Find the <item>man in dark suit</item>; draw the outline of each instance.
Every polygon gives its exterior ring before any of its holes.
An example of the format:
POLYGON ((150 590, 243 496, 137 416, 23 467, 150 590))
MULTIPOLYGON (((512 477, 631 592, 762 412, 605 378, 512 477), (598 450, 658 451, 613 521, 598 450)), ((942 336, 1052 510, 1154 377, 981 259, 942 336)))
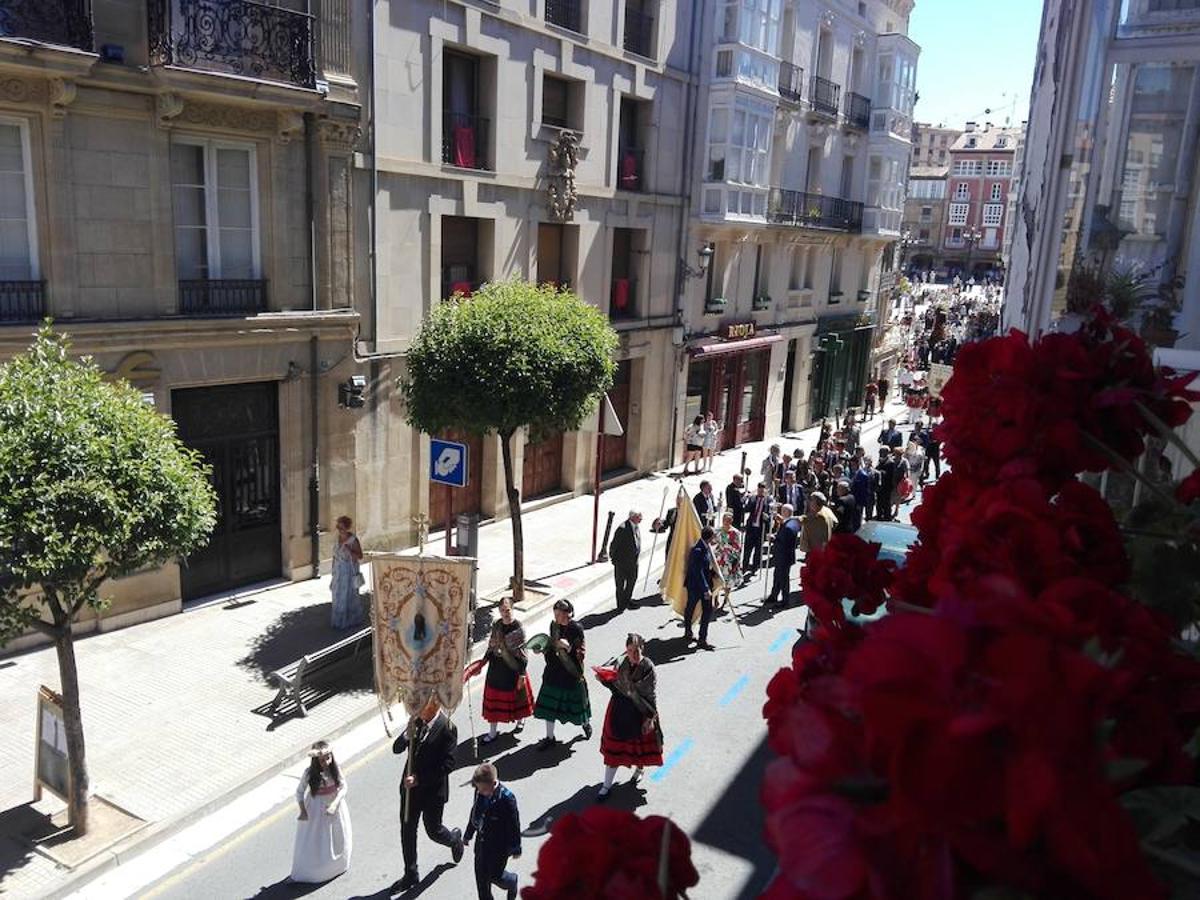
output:
POLYGON ((888 419, 887 426, 881 433, 879 439, 879 444, 884 447, 893 448, 902 446, 903 440, 901 433, 896 429, 896 423, 894 419, 888 419))
POLYGON ((640 549, 640 539, 639 526, 642 519, 640 512, 631 509, 627 519, 614 531, 609 548, 609 556, 614 568, 616 598, 618 612, 627 608, 636 608, 638 604, 633 598, 638 572, 640 549))
POLYGON ((778 486, 776 499, 778 503, 791 505, 793 509, 802 508, 804 495, 802 489, 796 480, 796 473, 788 470, 783 477, 783 483, 778 486))
POLYGON ((711 482, 705 480, 700 483, 700 490, 693 498, 693 503, 702 526, 714 526, 717 510, 717 501, 713 495, 711 482))
POLYGON ((444 808, 449 796, 449 773, 453 770, 457 739, 457 730, 436 699, 431 699, 393 743, 393 753, 399 754, 409 750, 401 786, 402 807, 401 836, 405 873, 397 889, 403 891, 416 886, 419 881, 417 854, 417 828, 423 818, 426 833, 433 842, 450 847, 455 864, 461 860, 464 848, 460 829, 448 830, 443 823, 444 808))
POLYGON ((772 547, 771 560, 774 570, 774 578, 770 594, 766 602, 771 605, 786 605, 790 594, 790 571, 796 560, 796 552, 800 531, 800 520, 793 516, 793 507, 784 504, 780 511, 782 521, 776 533, 772 547))
POLYGON ((714 559, 711 546, 716 536, 713 527, 705 526, 702 530, 700 539, 691 549, 688 559, 685 580, 685 584, 688 596, 684 614, 685 638, 689 643, 695 639, 692 630, 692 616, 698 603, 701 607, 699 634, 697 649, 711 650, 715 648, 707 642, 707 632, 713 609, 713 600, 712 574, 714 566, 714 559))
POLYGON ((876 485, 875 520, 880 521, 892 521, 892 494, 895 484, 896 464, 891 453, 881 447, 880 454, 880 459, 876 467, 877 478, 876 485))
POLYGON ((757 571, 762 566, 762 548, 765 530, 769 528, 771 519, 772 501, 767 495, 767 487, 765 483, 759 483, 755 496, 746 501, 746 521, 742 570, 748 575, 757 571))
POLYGON ((731 482, 725 490, 725 509, 733 514, 733 526, 740 531, 743 527, 747 499, 744 484, 743 477, 740 473, 734 475, 731 482))
POLYGON ((837 520, 836 533, 855 534, 862 525, 862 512, 853 493, 851 483, 845 480, 840 480, 836 486, 836 498, 833 503, 833 507, 837 520))
POLYGON ((507 900, 517 898, 517 874, 506 870, 510 858, 520 858, 522 852, 520 819, 516 800, 511 790, 499 783, 496 768, 490 763, 483 763, 476 769, 471 781, 476 791, 468 825, 463 837, 464 844, 468 844, 478 834, 474 854, 476 884, 480 900, 492 900, 491 886, 495 885, 505 889, 507 900))

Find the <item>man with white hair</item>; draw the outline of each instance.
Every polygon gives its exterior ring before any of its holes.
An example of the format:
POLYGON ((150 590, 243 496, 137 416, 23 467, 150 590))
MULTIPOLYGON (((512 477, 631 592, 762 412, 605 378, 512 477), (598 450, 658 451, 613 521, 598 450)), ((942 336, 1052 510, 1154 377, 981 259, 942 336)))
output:
POLYGON ((780 522, 772 545, 771 560, 774 570, 774 577, 770 594, 766 602, 769 605, 786 605, 790 594, 790 571, 795 562, 797 545, 800 529, 800 520, 793 516, 794 508, 785 503, 780 510, 779 516, 780 522))
POLYGON ((609 548, 609 556, 614 568, 615 589, 618 612, 627 608, 636 608, 639 604, 632 598, 638 574, 640 551, 640 540, 639 525, 642 519, 641 512, 631 509, 627 519, 617 527, 612 537, 609 548))

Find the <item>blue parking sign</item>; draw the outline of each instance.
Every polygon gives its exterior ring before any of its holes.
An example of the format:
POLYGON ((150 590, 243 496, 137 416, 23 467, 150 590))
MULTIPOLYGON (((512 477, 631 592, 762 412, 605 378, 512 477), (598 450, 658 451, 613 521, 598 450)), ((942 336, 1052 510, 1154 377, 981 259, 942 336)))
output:
POLYGON ((468 479, 468 449, 467 444, 431 438, 431 465, 430 478, 433 482, 461 488, 466 486, 468 479))

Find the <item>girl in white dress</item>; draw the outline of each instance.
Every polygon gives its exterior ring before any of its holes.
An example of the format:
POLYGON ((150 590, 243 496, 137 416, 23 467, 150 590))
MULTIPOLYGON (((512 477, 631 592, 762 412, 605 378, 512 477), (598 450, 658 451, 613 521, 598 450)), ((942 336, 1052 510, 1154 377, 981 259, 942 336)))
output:
POLYGON ((301 779, 295 796, 300 809, 294 846, 293 862, 290 881, 303 883, 321 883, 340 875, 348 869, 352 848, 352 837, 349 813, 345 803, 346 783, 326 741, 317 741, 310 751, 311 762, 301 779))

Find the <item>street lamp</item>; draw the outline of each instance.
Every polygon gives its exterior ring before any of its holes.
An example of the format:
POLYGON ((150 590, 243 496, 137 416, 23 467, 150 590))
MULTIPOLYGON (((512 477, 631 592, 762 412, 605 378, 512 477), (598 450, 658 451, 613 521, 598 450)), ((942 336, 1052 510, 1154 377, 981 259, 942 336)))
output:
POLYGON ((694 269, 684 260, 680 261, 681 269, 684 280, 703 277, 707 274, 709 266, 714 255, 714 248, 712 242, 707 242, 697 250, 697 254, 699 261, 699 268, 694 269))
POLYGON ((963 230, 962 239, 966 243, 967 249, 966 266, 964 282, 969 280, 972 276, 971 271, 971 260, 974 246, 980 242, 983 236, 982 230, 975 226, 970 226, 963 230))
POLYGON ((900 267, 901 274, 905 274, 905 268, 908 255, 910 248, 918 243, 918 240, 915 238, 911 229, 904 229, 901 233, 899 240, 900 254, 900 267))

